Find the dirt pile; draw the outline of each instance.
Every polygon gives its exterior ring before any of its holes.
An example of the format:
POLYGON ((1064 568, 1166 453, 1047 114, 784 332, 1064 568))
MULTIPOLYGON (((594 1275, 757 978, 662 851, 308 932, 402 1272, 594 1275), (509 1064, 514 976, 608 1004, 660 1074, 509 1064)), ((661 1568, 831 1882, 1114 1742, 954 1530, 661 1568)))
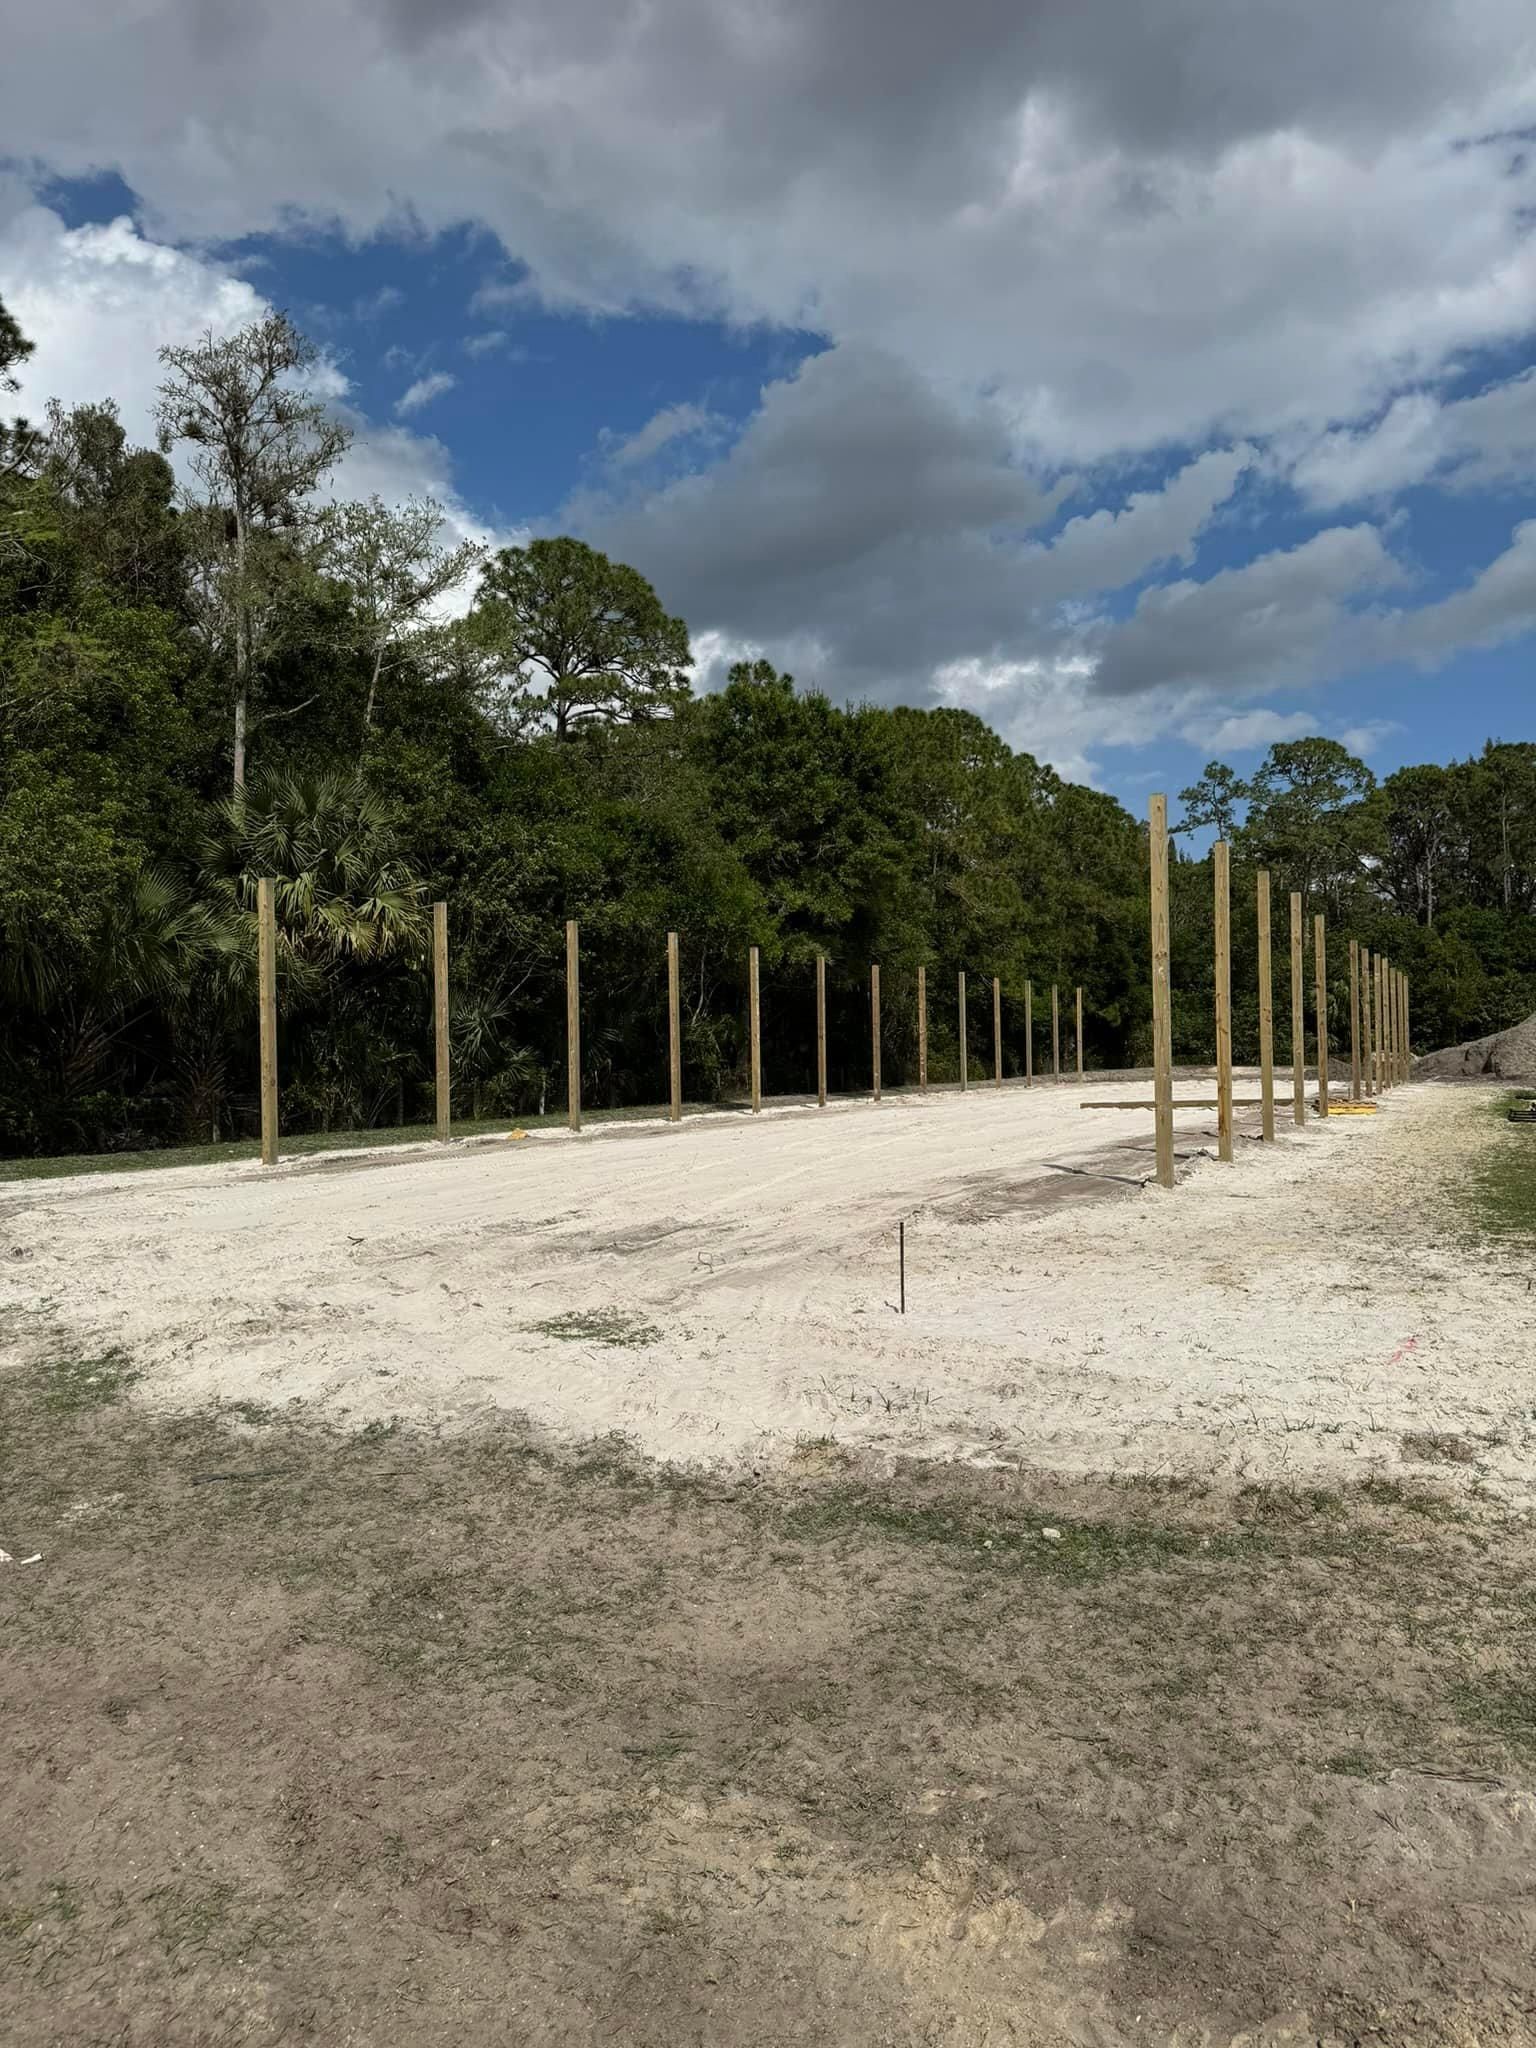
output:
POLYGON ((1519 1024, 1459 1046, 1445 1048, 1416 1059, 1412 1071, 1413 1079, 1500 1079, 1520 1083, 1536 1083, 1536 1014, 1519 1024))

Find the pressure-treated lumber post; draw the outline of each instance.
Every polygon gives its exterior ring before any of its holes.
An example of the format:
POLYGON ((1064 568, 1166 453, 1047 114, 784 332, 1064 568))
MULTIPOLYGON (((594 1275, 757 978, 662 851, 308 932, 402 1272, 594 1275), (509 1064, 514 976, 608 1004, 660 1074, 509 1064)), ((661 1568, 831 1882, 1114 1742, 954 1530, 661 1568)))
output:
POLYGON ((258 880, 258 973, 261 1123, 261 1156, 264 1166, 277 1163, 279 1153, 277 1044, 276 1039, 276 939, 274 882, 269 879, 258 880))
POLYGON ((433 907, 433 970, 435 1038, 436 1132, 439 1140, 447 1142, 451 1134, 451 1096, 449 1027, 447 902, 436 902, 433 907))
POLYGON ((1314 971, 1315 1027, 1317 1043, 1318 1110, 1321 1117, 1329 1116, 1328 1013, 1328 997, 1326 971, 1326 931, 1324 914, 1316 913, 1314 917, 1314 971))
POLYGON ((1377 1093, 1383 1096, 1387 1091, 1389 1083, 1386 1067, 1386 1051, 1388 1040, 1388 1029, 1384 998, 1385 956, 1378 952, 1373 962, 1374 994, 1376 1018, 1376 1042, 1375 1049, 1377 1093))
POLYGON ((920 964, 917 971, 917 1007, 919 1092, 926 1093, 928 1084, 928 1027, 926 981, 926 967, 920 964))
POLYGON ((1293 1114, 1296 1127, 1305 1127, 1304 1071, 1305 1067, 1305 1048, 1302 897, 1300 892, 1291 892, 1290 900, 1291 1047, 1292 1059, 1293 1114))
POLYGON ((819 1107, 825 1108, 827 1101, 827 1056, 825 956, 818 953, 816 963, 817 1087, 819 1107))
POLYGON ((1359 943, 1353 937, 1350 941, 1350 1044, 1351 1066, 1351 1100, 1357 1102, 1362 1100, 1360 1036, 1359 943))
POLYGON ((1398 1053, 1398 1077, 1400 1081, 1407 1079, 1406 1028, 1406 974, 1399 970, 1397 983, 1398 1053))
POLYGON ((760 1000, 760 953, 757 945, 749 948, 749 1048, 751 1107, 754 1114, 760 1113, 761 1105, 760 1000))
POLYGON ((1058 985, 1052 984, 1052 1065, 1053 1081, 1059 1084, 1060 1078, 1060 1039, 1058 985))
POLYGON ((1025 1078, 1026 1086, 1031 1086, 1033 1078, 1033 1019, 1032 982, 1026 979, 1025 988, 1025 1027, 1026 1061, 1025 1078))
POLYGON ((1395 1085, 1395 1021, 1392 991, 1394 970, 1389 956, 1382 962, 1382 994, 1384 1021, 1383 1069, 1385 1084, 1388 1090, 1395 1085))
POLYGON ((1369 948, 1363 945, 1360 949, 1361 1055, 1362 1086, 1365 1099, 1369 1099, 1374 1093, 1373 1051, 1374 1035, 1372 1008, 1372 956, 1369 948))
POLYGON ((1075 1033, 1077 1068, 1077 1077, 1080 1083, 1084 1080, 1083 1013, 1083 988, 1079 985, 1076 990, 1075 1033))
POLYGON ((679 942, 677 932, 670 932, 667 937, 669 1054, 669 1119, 674 1122, 680 1121, 682 1112, 682 1078, 681 1055, 679 942))
POLYGON ((1403 1072, 1405 1082, 1411 1079, 1411 1072, 1413 1061, 1411 1046, 1411 981, 1405 972, 1403 987, 1403 1053, 1404 1063, 1403 1072))
POLYGON ((1171 1057, 1171 1007, 1167 808, 1166 794, 1153 794, 1149 804, 1150 915, 1156 1176, 1161 1186, 1171 1189, 1175 1183, 1171 1057))
POLYGON ((581 1129, 581 1046, 579 968, 579 929, 577 920, 568 920, 566 926, 567 1067, 568 1075, 568 1125, 573 1132, 581 1129))
POLYGON ((999 977, 992 977, 993 1032, 994 1046, 994 1084, 1001 1088, 1003 1078, 1002 1064, 1001 1010, 1000 987, 999 977))
POLYGON ((1213 846, 1215 957, 1215 1017, 1216 1031, 1218 1158, 1230 1163, 1233 1156, 1230 905, 1230 847, 1223 839, 1213 846))
POLYGON ((1256 882, 1260 1062, 1261 1072, 1261 1135, 1264 1142, 1272 1142, 1275 1137, 1274 1086, 1274 1051, 1270 877, 1268 871, 1259 871, 1256 882))
POLYGON ((966 985, 965 970, 960 970, 958 974, 958 1016, 960 1059, 960 1086, 963 1092, 968 1089, 968 1051, 966 985))
POLYGON ((880 1008, 880 969, 878 964, 872 964, 870 989, 871 1001, 872 1079, 873 1098, 877 1103, 881 1098, 881 1031, 880 1008))

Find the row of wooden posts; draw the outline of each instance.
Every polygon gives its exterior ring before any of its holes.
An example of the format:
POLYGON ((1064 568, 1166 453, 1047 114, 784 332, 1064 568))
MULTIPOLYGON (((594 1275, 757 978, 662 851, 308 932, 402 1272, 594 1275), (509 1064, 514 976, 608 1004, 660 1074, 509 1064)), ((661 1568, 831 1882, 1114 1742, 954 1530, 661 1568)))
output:
MULTIPOLYGON (((1233 1158, 1230 921, 1230 849, 1224 841, 1213 847, 1217 1096, 1174 1101, 1172 1082, 1167 796, 1153 795, 1149 807, 1153 1014, 1154 1096, 1152 1104, 1087 1104, 1083 1107, 1154 1108, 1156 1175, 1162 1186, 1174 1186, 1173 1111, 1179 1108, 1217 1108, 1219 1160, 1233 1158)), ((1350 1099, 1355 1102, 1384 1093, 1410 1076, 1410 980, 1393 962, 1350 939, 1350 1099)), ((1261 1095, 1243 1106, 1260 1106, 1262 1140, 1275 1139, 1274 1034, 1269 873, 1258 871, 1256 889, 1261 1095)), ((1305 1124, 1304 914, 1301 892, 1290 893, 1291 1070, 1294 1123, 1305 1124)), ((1315 1032, 1317 1044, 1317 1110, 1322 1118, 1330 1114, 1326 920, 1319 912, 1313 918, 1315 1032)))
MULTIPOLYGON (((262 1152, 263 1163, 274 1164, 278 1156, 278 1095, 276 1038, 276 927, 273 883, 258 882, 260 1048, 262 1152)), ((450 1137, 451 1095, 448 992, 447 905, 433 905, 433 974, 437 1137, 450 1137)), ((566 924, 566 972, 568 1125, 579 1131, 582 1117, 579 926, 573 919, 566 924)), ((669 1120, 682 1118, 682 1057, 678 934, 667 934, 669 1120)), ((760 954, 754 945, 748 959, 748 1024, 751 1109, 757 1114, 762 1104, 760 954)), ((827 1106, 826 956, 817 955, 815 979, 818 1105, 827 1106)), ((881 992, 879 964, 870 965, 872 1095, 881 1098, 881 992)), ((917 969, 918 1088, 928 1088, 928 1005, 925 967, 917 969)), ((958 1028, 961 1051, 960 1090, 970 1088, 967 1028, 967 975, 961 970, 957 984, 958 1028)), ((993 1084, 1003 1083, 1001 981, 992 977, 993 1084)), ((1051 986, 1052 1078, 1060 1081, 1062 1036, 1058 985, 1051 986)), ((1025 982, 1026 1085, 1034 1081, 1033 985, 1025 982)), ((1084 1080, 1083 988, 1075 988, 1076 1077, 1084 1080)))

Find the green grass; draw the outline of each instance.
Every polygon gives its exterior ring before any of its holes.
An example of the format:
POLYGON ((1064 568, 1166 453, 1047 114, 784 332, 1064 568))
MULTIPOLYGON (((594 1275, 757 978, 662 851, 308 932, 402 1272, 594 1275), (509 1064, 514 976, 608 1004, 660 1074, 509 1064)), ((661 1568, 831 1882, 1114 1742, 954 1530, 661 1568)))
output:
POLYGON ((615 1348, 640 1348, 658 1342, 662 1332, 648 1321, 617 1308, 588 1311, 572 1311, 536 1322, 527 1327, 532 1331, 561 1341, 588 1341, 615 1348))
POLYGON ((94 1357, 52 1359, 25 1374, 26 1391, 46 1410, 55 1414, 74 1414, 115 1403, 142 1376, 123 1351, 116 1349, 94 1357))
POLYGON ((1536 1753, 1536 1682, 1528 1678, 1490 1677, 1460 1681, 1451 1691, 1451 1704, 1460 1722, 1494 1736, 1513 1749, 1536 1753))
POLYGON ((1508 1122, 1508 1111, 1518 1105, 1518 1098, 1512 1093, 1500 1096, 1490 1111, 1491 1132, 1488 1147, 1464 1193, 1473 1220, 1485 1235, 1536 1240, 1536 1129, 1523 1129, 1508 1122))

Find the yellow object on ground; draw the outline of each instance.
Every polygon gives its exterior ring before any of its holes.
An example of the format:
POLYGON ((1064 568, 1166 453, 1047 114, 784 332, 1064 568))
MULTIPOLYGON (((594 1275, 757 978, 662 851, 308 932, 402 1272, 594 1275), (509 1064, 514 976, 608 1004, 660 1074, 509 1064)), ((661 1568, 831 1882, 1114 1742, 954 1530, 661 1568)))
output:
POLYGON ((1339 1115, 1373 1115, 1377 1113, 1378 1105, 1374 1103, 1361 1102, 1330 1105, 1330 1114, 1339 1115))

